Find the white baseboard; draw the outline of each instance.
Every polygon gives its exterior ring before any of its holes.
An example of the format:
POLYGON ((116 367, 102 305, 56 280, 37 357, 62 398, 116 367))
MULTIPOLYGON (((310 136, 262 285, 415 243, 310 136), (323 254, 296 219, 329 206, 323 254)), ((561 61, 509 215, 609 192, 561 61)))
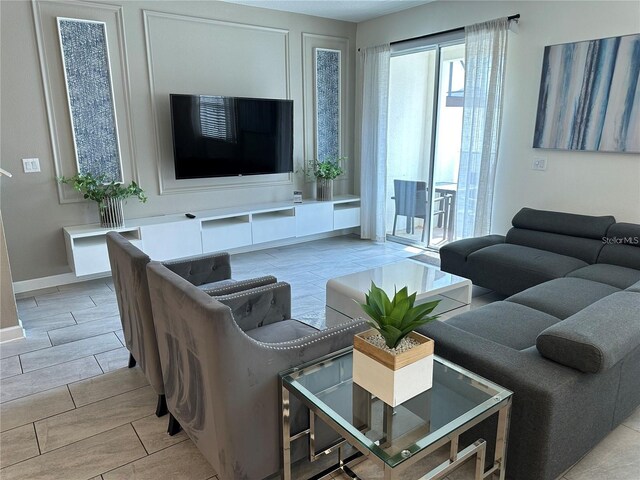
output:
POLYGON ((19 325, 12 327, 4 328, 0 329, 0 344, 20 339, 25 337, 25 332, 21 325, 19 320, 19 325))
MULTIPOLYGON (((51 287, 82 282, 95 279, 111 277, 110 271, 96 274, 78 277, 73 273, 69 273, 15 282, 13 284, 15 294, 51 287)), ((291 238, 227 250, 231 254, 243 253, 277 247, 309 242, 311 241, 354 233, 359 233, 359 227, 355 227, 297 238, 291 238)))
POLYGON ((69 273, 45 277, 22 281, 13 282, 14 292, 15 294, 27 292, 40 289, 75 283, 83 282, 89 280, 108 277, 111 275, 110 272, 105 272, 99 274, 89 275, 78 277, 73 273, 69 273))

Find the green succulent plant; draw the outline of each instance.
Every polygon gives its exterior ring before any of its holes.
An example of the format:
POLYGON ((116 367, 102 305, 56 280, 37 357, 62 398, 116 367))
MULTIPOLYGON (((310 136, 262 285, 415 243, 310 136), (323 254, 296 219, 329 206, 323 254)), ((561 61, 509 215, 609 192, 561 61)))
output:
POLYGON ((147 198, 142 189, 137 183, 133 181, 127 186, 113 180, 107 181, 105 175, 95 176, 89 173, 80 173, 68 178, 63 176, 58 178, 59 183, 68 184, 82 194, 85 199, 93 200, 103 207, 103 203, 106 198, 121 199, 125 199, 131 197, 137 197, 142 203, 146 202, 147 198))
POLYGON ((414 306, 417 291, 409 296, 407 286, 395 292, 393 299, 389 299, 386 293, 372 282, 369 293, 365 295, 365 303, 360 305, 363 310, 370 318, 365 320, 382 335, 388 348, 396 348, 401 340, 418 327, 436 319, 438 315, 428 316, 436 307, 441 300, 437 300, 414 306))

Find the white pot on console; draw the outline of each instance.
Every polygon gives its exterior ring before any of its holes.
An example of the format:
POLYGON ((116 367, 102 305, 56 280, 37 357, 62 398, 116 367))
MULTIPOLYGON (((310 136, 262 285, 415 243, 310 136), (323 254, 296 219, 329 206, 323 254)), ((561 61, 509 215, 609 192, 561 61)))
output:
POLYGON ((353 381, 389 405, 394 407, 416 396, 432 387, 433 375, 434 341, 416 332, 409 333, 408 337, 415 340, 420 344, 407 351, 394 355, 373 345, 366 340, 369 336, 376 335, 378 331, 371 329, 354 336, 353 363, 353 381))

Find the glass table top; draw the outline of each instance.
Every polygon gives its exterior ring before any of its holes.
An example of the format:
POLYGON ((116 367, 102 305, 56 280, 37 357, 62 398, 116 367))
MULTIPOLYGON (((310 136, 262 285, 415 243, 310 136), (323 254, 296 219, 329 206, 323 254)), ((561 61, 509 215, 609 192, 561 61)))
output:
POLYGON ((437 442, 511 396, 511 392, 450 362, 436 356, 434 360, 433 387, 427 391, 393 408, 374 397, 352 381, 352 347, 325 359, 281 374, 283 384, 300 398, 305 400, 351 434, 360 445, 368 449, 391 467, 395 466, 425 448, 437 442))

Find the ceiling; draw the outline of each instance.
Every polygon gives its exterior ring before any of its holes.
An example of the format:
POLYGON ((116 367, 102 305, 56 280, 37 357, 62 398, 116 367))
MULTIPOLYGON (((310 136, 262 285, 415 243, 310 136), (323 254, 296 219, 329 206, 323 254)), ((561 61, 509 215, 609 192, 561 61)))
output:
POLYGON ((315 16, 357 23, 431 2, 432 0, 222 0, 231 3, 315 16))

